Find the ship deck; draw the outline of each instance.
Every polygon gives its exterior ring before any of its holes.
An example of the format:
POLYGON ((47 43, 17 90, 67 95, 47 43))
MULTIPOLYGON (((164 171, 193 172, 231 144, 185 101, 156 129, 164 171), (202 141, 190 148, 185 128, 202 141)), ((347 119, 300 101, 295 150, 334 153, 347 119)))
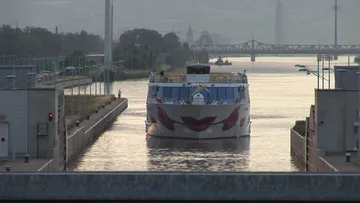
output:
POLYGON ((192 82, 213 83, 247 83, 247 76, 241 73, 223 72, 216 72, 208 74, 198 75, 194 75, 188 74, 184 72, 165 72, 163 77, 163 79, 159 73, 154 73, 153 78, 150 78, 150 83, 185 83, 192 82))

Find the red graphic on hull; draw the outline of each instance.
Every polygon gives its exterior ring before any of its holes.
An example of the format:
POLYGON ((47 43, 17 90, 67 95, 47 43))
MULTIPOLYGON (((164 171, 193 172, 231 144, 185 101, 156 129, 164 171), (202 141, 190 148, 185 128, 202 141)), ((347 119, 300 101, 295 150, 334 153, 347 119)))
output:
MULTIPOLYGON (((183 123, 172 120, 162 108, 158 107, 157 106, 158 112, 158 119, 163 126, 167 129, 171 131, 175 131, 175 128, 174 123, 178 124, 185 125, 190 129, 196 132, 200 132, 204 131, 210 127, 212 125, 223 124, 223 128, 222 129, 223 131, 227 131, 233 128, 236 124, 239 118, 239 113, 240 107, 235 108, 232 112, 227 118, 222 121, 215 123, 213 122, 215 121, 217 117, 205 117, 199 120, 192 117, 181 117, 183 123)), ((240 123, 241 128, 244 124, 245 118, 242 118, 240 122, 240 123)))
POLYGON ((151 118, 151 123, 156 123, 156 119, 152 117, 151 118))
POLYGON ((244 123, 245 123, 246 117, 245 117, 241 119, 240 122, 240 127, 243 127, 244 123))
POLYGON ((199 120, 196 119, 191 117, 181 117, 181 118, 186 126, 190 129, 196 132, 201 132, 207 129, 212 125, 216 118, 217 117, 206 117, 199 120))
POLYGON ((158 111, 158 118, 161 124, 166 128, 171 131, 175 131, 174 123, 176 123, 171 119, 170 119, 166 112, 161 108, 159 107, 157 107, 158 111))
POLYGON ((237 107, 237 108, 233 110, 231 114, 221 123, 223 123, 223 127, 222 129, 223 131, 227 131, 234 127, 235 126, 237 121, 239 117, 239 111, 240 107, 237 107))

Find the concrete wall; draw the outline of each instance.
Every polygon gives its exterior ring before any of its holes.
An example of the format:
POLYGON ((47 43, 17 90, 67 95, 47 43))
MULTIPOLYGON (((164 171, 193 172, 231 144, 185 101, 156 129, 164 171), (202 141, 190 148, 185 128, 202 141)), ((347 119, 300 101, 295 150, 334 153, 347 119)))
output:
POLYGON ((356 73, 360 71, 360 67, 356 66, 336 66, 334 67, 335 75, 335 88, 339 89, 352 90, 356 90, 358 89, 357 85, 359 81, 358 77, 357 77, 356 73), (347 71, 343 72, 338 72, 339 69, 344 69, 347 71))
POLYGON ((7 65, 5 66, 0 66, 0 89, 6 89, 11 88, 13 87, 11 79, 7 79, 6 76, 10 75, 14 75, 18 78, 15 79, 15 87, 24 89, 26 88, 35 87, 35 76, 33 75, 28 75, 28 73, 36 73, 36 67, 34 66, 29 65, 25 66, 15 65, 7 65))
POLYGON ((0 91, 0 122, 4 122, 9 124, 9 157, 15 156, 16 157, 22 157, 26 154, 28 154, 32 157, 37 157, 37 147, 39 146, 40 158, 48 158, 52 156, 52 150, 54 146, 54 137, 55 131, 53 123, 49 123, 48 118, 49 112, 53 112, 56 116, 55 107, 55 89, 33 89, 25 90, 17 89, 15 90, 4 90, 0 91), (37 129, 37 123, 46 123, 49 127, 48 135, 38 140, 37 129))
POLYGON ((72 134, 68 136, 67 146, 68 162, 72 163, 81 152, 100 135, 100 133, 110 125, 111 125, 118 115, 125 110, 128 106, 128 100, 126 99, 123 101, 112 110, 108 113, 96 123, 88 129, 82 128, 79 129, 72 134))
POLYGON ((81 200, 79 199, 96 200, 215 200, 325 200, 329 201, 354 200, 358 201, 360 197, 359 189, 360 179, 360 174, 318 173, 237 173, 211 172, 130 172, 107 173, 103 172, 79 173, 66 172, 68 173, 0 173, 0 199, 17 200, 64 199, 81 200))
POLYGON ((291 144, 290 148, 291 154, 296 161, 301 167, 305 167, 305 145, 305 138, 298 133, 292 129, 291 128, 290 137, 290 144, 291 144))
POLYGON ((315 90, 315 119, 317 139, 317 147, 319 150, 323 150, 327 153, 342 153, 349 150, 353 150, 356 145, 356 137, 354 131, 354 122, 356 121, 357 97, 357 91, 349 90, 315 90))
POLYGON ((307 147, 307 161, 306 168, 307 166, 307 171, 319 171, 318 164, 321 163, 319 159, 320 158, 319 156, 317 144, 317 137, 316 130, 315 115, 316 117, 315 109, 315 105, 311 105, 309 115, 308 129, 307 140, 308 138, 307 147))
POLYGON ((55 126, 57 114, 57 99, 55 89, 30 89, 26 92, 28 92, 28 127, 28 153, 31 157, 42 158, 53 158, 53 149, 55 145, 56 126, 55 126), (38 136, 38 122, 48 126, 48 132, 47 136, 38 136), (49 122, 48 117, 49 113, 53 113, 54 117, 52 122, 49 122))
POLYGON ((27 91, 25 90, 2 90, 0 93, 0 116, 1 122, 8 123, 8 144, 9 156, 13 156, 22 155, 26 153, 27 149, 27 117, 28 119, 27 112, 28 114, 27 91))

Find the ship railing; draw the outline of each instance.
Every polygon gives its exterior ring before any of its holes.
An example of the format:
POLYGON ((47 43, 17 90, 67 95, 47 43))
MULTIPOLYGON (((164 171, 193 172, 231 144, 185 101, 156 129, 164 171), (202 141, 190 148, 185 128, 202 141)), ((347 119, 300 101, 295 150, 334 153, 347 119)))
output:
MULTIPOLYGON (((165 74, 162 78, 161 75, 157 73, 154 73, 149 76, 149 83, 185 83, 187 82, 187 78, 185 73, 179 73, 165 74)), ((209 83, 247 83, 247 76, 245 75, 239 75, 235 74, 231 75, 227 75, 218 73, 214 73, 209 75, 209 83)))
POLYGON ((158 98, 156 99, 158 103, 171 104, 179 104, 183 105, 200 104, 211 105, 226 104, 231 104, 240 103, 241 100, 239 99, 218 99, 200 98, 195 98, 191 97, 178 99, 163 97, 162 98, 158 98))
MULTIPOLYGON (((211 83, 230 83, 228 84, 235 83, 243 83, 247 84, 248 82, 246 78, 240 79, 236 79, 218 78, 211 78, 207 81, 204 82, 211 83)), ((155 77, 154 79, 150 79, 149 82, 152 83, 187 83, 187 82, 186 78, 167 78, 165 76, 163 80, 162 80, 159 78, 155 77)))

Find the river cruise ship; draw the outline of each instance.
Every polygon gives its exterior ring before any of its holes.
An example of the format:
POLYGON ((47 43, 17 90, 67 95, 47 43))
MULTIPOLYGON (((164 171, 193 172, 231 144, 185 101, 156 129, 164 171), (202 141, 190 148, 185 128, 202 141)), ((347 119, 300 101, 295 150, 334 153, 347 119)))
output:
POLYGON ((204 139, 229 138, 245 136, 249 136, 251 131, 249 87, 247 77, 245 73, 223 72, 210 72, 210 65, 204 64, 186 65, 186 72, 171 72, 151 73, 148 84, 147 107, 147 114, 145 123, 147 136, 176 138, 193 139, 204 139))

